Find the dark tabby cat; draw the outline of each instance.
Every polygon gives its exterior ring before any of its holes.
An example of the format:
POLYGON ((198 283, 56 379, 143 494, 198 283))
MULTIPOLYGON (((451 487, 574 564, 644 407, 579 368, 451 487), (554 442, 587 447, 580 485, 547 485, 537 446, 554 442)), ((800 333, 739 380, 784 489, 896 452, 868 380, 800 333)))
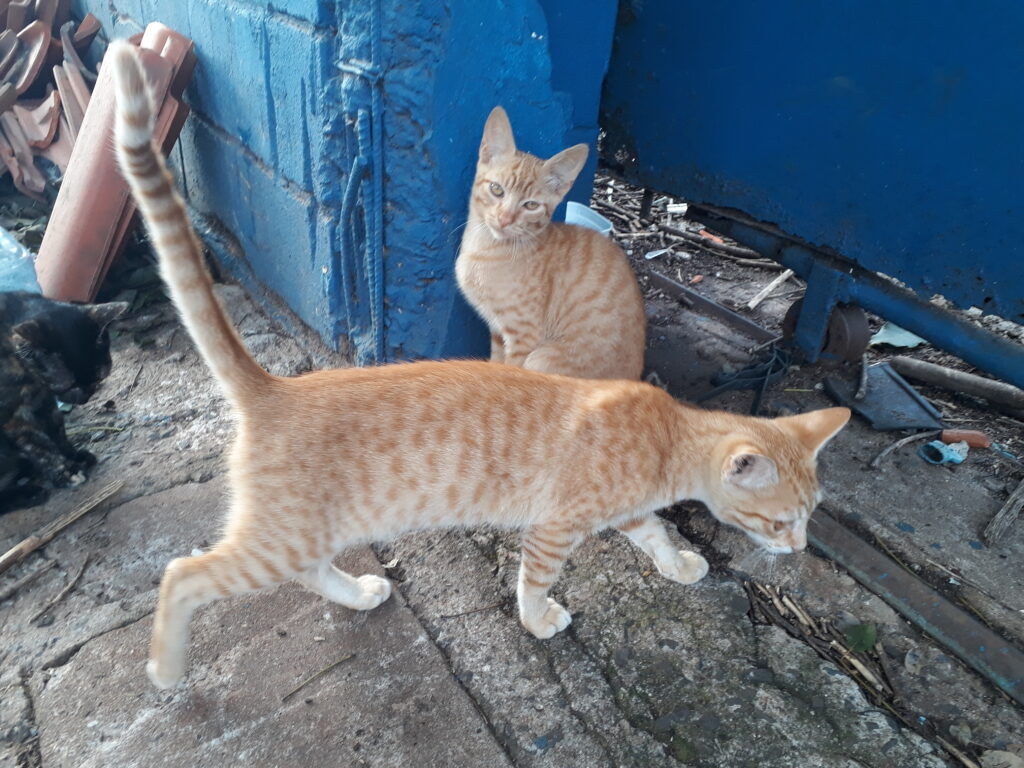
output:
POLYGON ((0 292, 0 512, 42 500, 48 488, 67 485, 75 475, 94 463, 92 455, 71 445, 65 434, 63 416, 57 406, 57 398, 72 403, 83 403, 93 394, 99 382, 109 374, 111 364, 107 325, 127 308, 125 303, 79 306, 53 301, 32 293, 0 292))

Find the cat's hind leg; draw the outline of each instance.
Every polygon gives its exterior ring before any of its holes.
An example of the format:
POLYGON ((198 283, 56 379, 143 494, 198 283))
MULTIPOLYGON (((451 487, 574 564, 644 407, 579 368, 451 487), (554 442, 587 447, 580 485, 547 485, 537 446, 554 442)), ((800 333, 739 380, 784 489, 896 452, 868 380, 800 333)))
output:
POLYGON ((540 639, 546 639, 565 629, 571 622, 571 616, 567 610, 546 594, 557 578, 565 559, 582 538, 581 534, 561 524, 536 525, 528 529, 523 536, 517 594, 521 621, 525 628, 540 639))
POLYGON ((207 553, 173 560, 167 566, 161 583, 154 625, 147 672, 152 682, 159 688, 169 688, 179 682, 185 675, 190 623, 194 611, 203 605, 228 596, 242 594, 273 586, 292 578, 296 569, 287 563, 287 558, 258 545, 243 545, 234 540, 224 540, 207 553))
POLYGON ((329 559, 324 559, 318 564, 296 576, 296 580, 326 599, 354 610, 369 610, 375 608, 388 599, 391 593, 391 584, 387 579, 373 575, 354 577, 334 566, 329 559))
POLYGON ((692 584, 703 578, 708 573, 708 565, 706 560, 698 554, 683 550, 677 550, 670 540, 662 523, 652 515, 624 523, 616 527, 650 557, 661 574, 665 577, 683 584, 692 584))

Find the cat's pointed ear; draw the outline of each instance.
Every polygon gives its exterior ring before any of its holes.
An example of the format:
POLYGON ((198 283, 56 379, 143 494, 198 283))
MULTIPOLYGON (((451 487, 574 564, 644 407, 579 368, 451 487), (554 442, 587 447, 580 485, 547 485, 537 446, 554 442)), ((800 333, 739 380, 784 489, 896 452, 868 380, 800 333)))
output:
POLYGON ((494 160, 511 156, 517 151, 511 125, 506 112, 501 106, 496 106, 491 112, 486 122, 479 150, 479 159, 481 163, 488 164, 494 160))
POLYGON ((792 435, 809 451, 815 456, 849 421, 851 414, 850 409, 843 407, 835 407, 776 419, 775 422, 792 435))
POLYGON ((13 341, 17 344, 19 340, 37 347, 43 347, 47 346, 49 336, 48 331, 41 320, 37 319, 33 319, 15 325, 11 330, 13 341))
POLYGON ((88 305, 84 309, 85 313, 103 329, 111 322, 119 317, 127 311, 130 305, 126 302, 108 302, 108 303, 88 305))
POLYGON ((747 451, 741 451, 729 455, 725 460, 722 471, 723 482, 749 489, 757 489, 766 487, 778 483, 778 471, 775 462, 767 456, 747 451))
POLYGON ((560 152, 544 162, 544 168, 547 175, 547 181, 551 189, 560 196, 564 196, 568 192, 585 163, 589 152, 589 146, 585 144, 579 144, 560 152))

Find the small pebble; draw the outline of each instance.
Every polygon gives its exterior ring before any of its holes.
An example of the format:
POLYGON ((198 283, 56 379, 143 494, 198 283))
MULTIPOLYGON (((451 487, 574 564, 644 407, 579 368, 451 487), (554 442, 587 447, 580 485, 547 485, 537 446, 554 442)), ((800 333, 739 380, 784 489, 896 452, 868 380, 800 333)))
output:
POLYGON ((321 642, 325 641, 325 637, 321 636, 316 636, 313 638, 314 642, 321 642))

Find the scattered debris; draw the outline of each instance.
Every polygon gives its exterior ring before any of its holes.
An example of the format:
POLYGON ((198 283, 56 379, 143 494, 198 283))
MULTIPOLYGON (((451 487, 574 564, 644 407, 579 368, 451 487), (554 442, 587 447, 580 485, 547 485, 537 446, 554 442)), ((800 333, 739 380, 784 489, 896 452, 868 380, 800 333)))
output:
MULTIPOLYGON (((115 104, 112 75, 102 68, 83 116, 74 150, 54 205, 51 221, 40 247, 35 269, 44 295, 60 300, 93 301, 109 268, 120 252, 134 215, 135 206, 125 181, 118 170, 114 147, 111 141, 115 104)), ((196 60, 192 41, 159 23, 151 23, 142 34, 130 39, 140 46, 140 59, 156 99, 154 137, 166 154, 172 148, 190 110, 182 100, 183 91, 191 79, 196 60)), ((70 92, 80 94, 79 70, 71 63, 65 67, 70 92)), ((69 113, 68 118, 73 122, 76 115, 69 113)))
POLYGON ((931 442, 919 448, 918 453, 927 462, 934 465, 955 464, 961 464, 966 458, 970 449, 968 442, 963 441, 947 444, 940 439, 931 442))
POLYGON ((903 429, 942 429, 941 414, 887 363, 879 363, 867 368, 867 386, 861 400, 855 397, 860 387, 834 376, 827 377, 824 381, 824 390, 839 404, 850 408, 868 421, 875 430, 885 431, 903 429))
POLYGON ((929 343, 925 339, 890 322, 886 322, 870 339, 869 346, 884 345, 903 348, 912 348, 929 343))
POLYGON ((1024 703, 1024 654, 1011 643, 949 601, 911 571, 873 547, 825 512, 812 516, 808 528, 808 539, 812 545, 844 568, 855 579, 883 599, 898 612, 961 659, 1018 703, 1024 703))
POLYGON ((689 284, 692 285, 698 284, 704 280, 704 276, 700 274, 694 276, 689 280, 689 284))
POLYGON ((0 557, 0 573, 4 572, 31 553, 46 544, 65 528, 86 514, 97 508, 105 501, 121 490, 126 481, 120 480, 108 484, 95 495, 77 508, 53 521, 36 533, 24 539, 0 557))
POLYGON ((982 533, 982 539, 985 544, 991 546, 995 544, 1003 537, 1019 516, 1024 505, 1024 481, 1023 479, 1001 509, 988 524, 982 533))
POLYGON ((651 260, 663 255, 672 253, 672 248, 662 248, 655 250, 646 252, 644 255, 644 259, 651 260))
POLYGON ((69 151, 77 135, 77 127, 89 98, 88 82, 93 76, 79 56, 87 50, 99 28, 99 21, 90 13, 77 25, 69 18, 69 2, 0 4, 6 11, 0 42, 0 144, 0 156, 18 191, 42 203, 52 198, 52 184, 66 171, 69 151), (56 166, 56 174, 47 173, 35 163, 38 157, 56 166))
POLYGON ((952 391, 984 399, 993 404, 1004 406, 1020 413, 1024 413, 1024 391, 1012 385, 961 371, 907 357, 899 356, 890 361, 895 369, 904 375, 932 385, 952 391))
POLYGON ((751 320, 688 288, 676 281, 657 272, 651 272, 650 277, 652 285, 662 290, 667 294, 683 302, 687 307, 720 320, 760 343, 773 343, 779 340, 779 336, 767 330, 751 320))
MULTIPOLYGON (((963 752, 936 733, 934 726, 923 718, 905 710, 901 697, 894 683, 885 651, 877 640, 877 628, 870 624, 860 624, 842 632, 828 618, 814 618, 790 595, 784 593, 779 587, 752 581, 741 581, 751 605, 751 617, 758 622, 779 627, 811 648, 820 656, 843 670, 866 694, 870 700, 908 727, 934 739, 965 768, 979 768, 978 764, 963 752)), ((905 664, 914 675, 920 672, 920 664, 914 670, 905 664)))

